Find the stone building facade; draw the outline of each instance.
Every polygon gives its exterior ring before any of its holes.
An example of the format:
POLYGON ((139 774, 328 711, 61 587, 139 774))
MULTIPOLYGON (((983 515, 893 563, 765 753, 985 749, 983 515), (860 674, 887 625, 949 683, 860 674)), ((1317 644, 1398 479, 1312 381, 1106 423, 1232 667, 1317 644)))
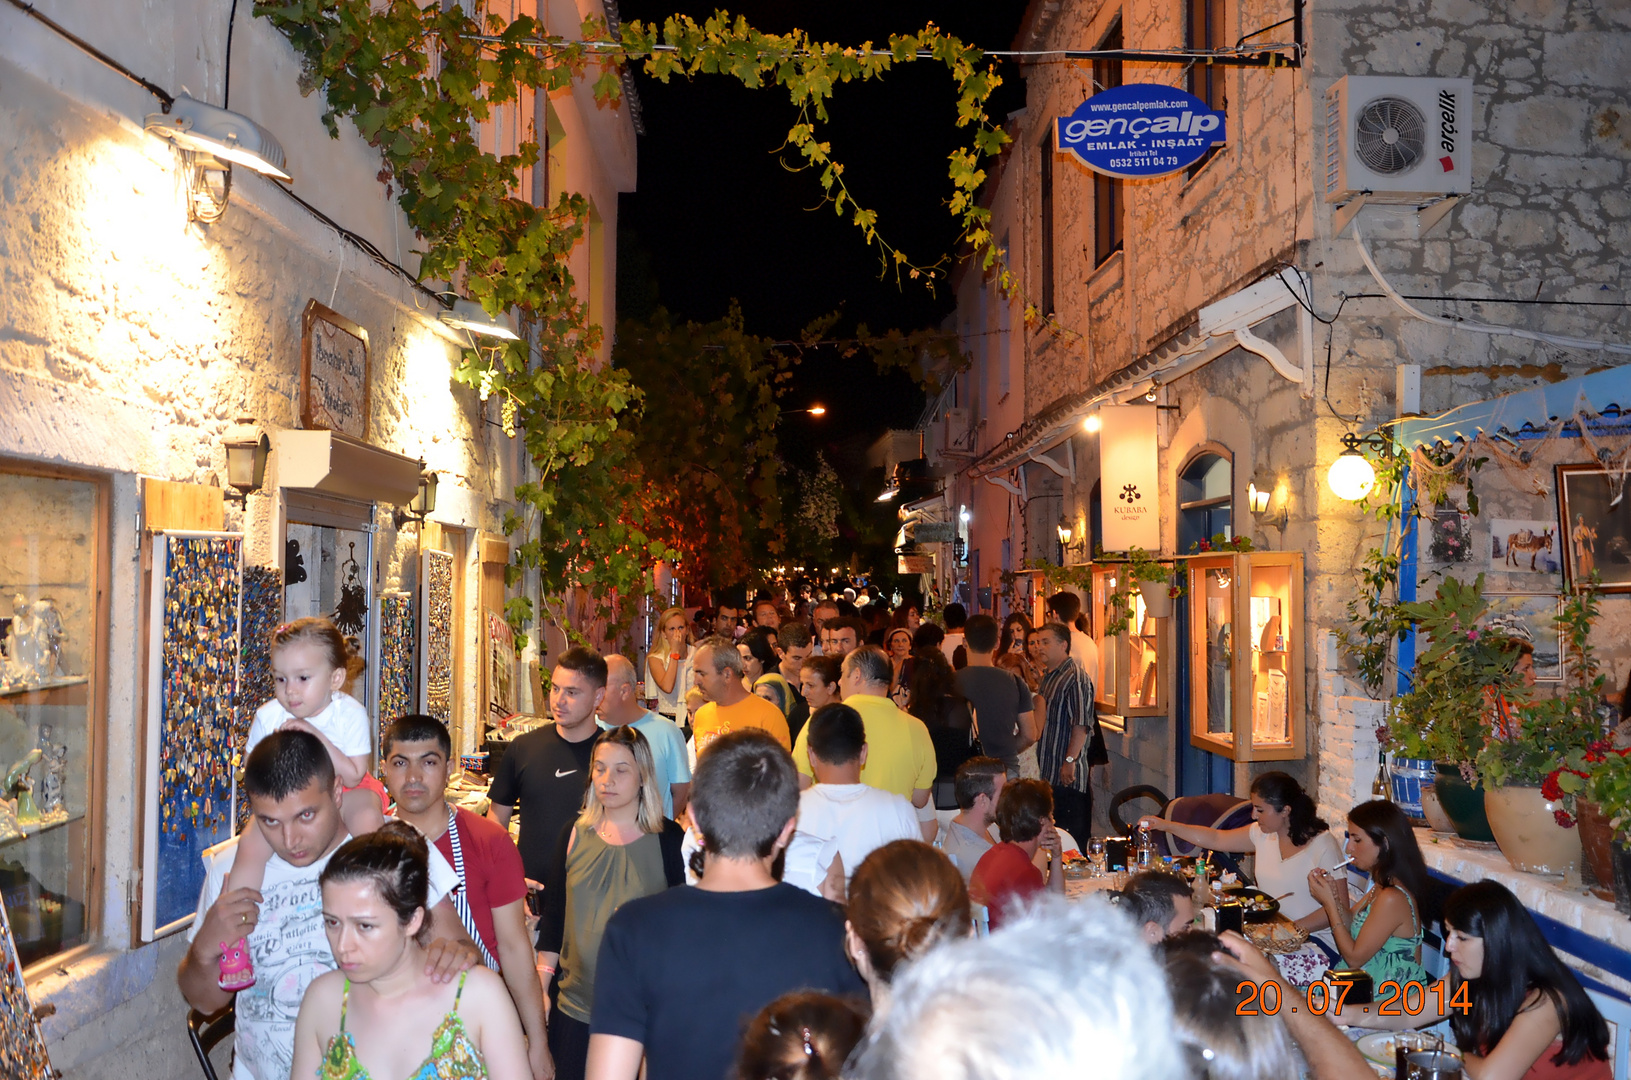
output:
MULTIPOLYGON (((1563 2, 1499 6, 1418 1, 1390 5, 1341 1, 1299 10, 1306 47, 1300 67, 1212 67, 1211 100, 1228 114, 1228 143, 1195 168, 1162 178, 1109 184, 1053 152, 1051 125, 1102 86, 1140 82, 1196 89, 1195 66, 1040 59, 1026 67, 1027 104, 1006 123, 1014 138, 985 197, 1023 291, 1006 299, 973 268, 959 278, 956 323, 975 362, 961 382, 967 418, 939 404, 940 445, 969 445, 970 454, 943 456, 948 502, 969 508, 969 561, 958 570, 967 598, 1003 614, 1028 561, 1060 562, 1059 525, 1073 535, 1064 562, 1086 562, 1099 517, 1100 440, 1082 422, 1105 405, 1159 403, 1155 445, 1160 477, 1160 552, 1185 555, 1202 502, 1260 549, 1302 553, 1301 679, 1305 754, 1299 761, 1234 765, 1193 756, 1175 711, 1187 688, 1168 666, 1169 714, 1129 718, 1112 736, 1111 790, 1147 782, 1170 793, 1244 789, 1255 771, 1284 767, 1317 788, 1321 805, 1336 816, 1370 794, 1381 706, 1359 687, 1336 644, 1366 551, 1384 541, 1384 527, 1332 493, 1325 478, 1347 432, 1363 436, 1408 410, 1426 415, 1624 363, 1628 330, 1625 248, 1631 213, 1623 185, 1631 152, 1631 15, 1621 6, 1563 2), (1413 205, 1366 205, 1350 224, 1326 198, 1326 91, 1346 74, 1472 79, 1471 190, 1436 224, 1413 205), (1183 480, 1210 453, 1223 463, 1205 492, 1183 480), (1120 248, 1106 252, 1104 207, 1120 196, 1120 248), (1003 342, 1007 386, 992 389, 990 342, 1003 342), (1465 329, 1471 322, 1554 335, 1550 341, 1465 329), (1248 512, 1248 485, 1272 493, 1266 514, 1248 512), (1362 245, 1389 288, 1413 300, 1393 300, 1364 263, 1362 245), (1026 304, 1055 318, 1024 324, 1026 304)), ((1038 2, 1031 5, 1015 49, 1178 49, 1251 42, 1290 54, 1292 5, 1247 0, 1038 2)), ((1423 562, 1423 589, 1437 572, 1489 571, 1491 591, 1556 593, 1562 584, 1490 564, 1491 520, 1556 521, 1552 462, 1590 458, 1580 439, 1557 439, 1524 468, 1485 468, 1477 483, 1483 512, 1467 519, 1474 558, 1452 567, 1423 562)), ((1599 633, 1611 680, 1624 684, 1631 657, 1616 629, 1631 616, 1624 598, 1608 597, 1599 633)))
MULTIPOLYGON (((465 337, 437 320, 444 304, 416 279, 418 243, 379 175, 380 158, 344 120, 337 140, 323 130, 321 95, 301 96, 299 56, 270 24, 230 5, 183 2, 154 7, 103 3, 56 4, 53 27, 9 6, 0 15, 0 193, 0 484, 6 492, 7 534, 0 542, 0 591, 34 602, 53 587, 66 630, 61 677, 43 689, 7 685, 0 658, 0 757, 27 752, 43 709, 69 750, 69 820, 51 835, 0 836, 6 900, 19 945, 61 941, 25 954, 30 995, 54 1011, 42 1021, 53 1064, 69 1077, 197 1075, 173 974, 185 949, 184 928, 144 930, 144 833, 155 813, 150 786, 150 567, 156 526, 242 533, 245 566, 269 567, 290 584, 309 574, 312 605, 332 604, 331 587, 367 587, 369 629, 358 635, 373 666, 382 597, 419 596, 422 553, 433 548, 453 554, 450 713, 464 749, 472 749, 484 711, 481 610, 503 609, 504 515, 530 464, 497 424, 497 408, 452 378, 465 337), (399 516, 412 490, 387 500, 365 467, 338 478, 347 490, 305 490, 301 421, 303 318, 313 300, 367 331, 370 374, 361 392, 370 418, 358 459, 437 475, 436 508, 423 523, 399 516), (189 219, 184 164, 170 144, 142 130, 158 99, 69 40, 72 35, 156 86, 211 102, 229 105, 273 132, 288 154, 289 189, 238 165, 224 214, 211 224, 189 219), (224 501, 225 448, 243 417, 273 445, 263 485, 242 502, 224 501), (40 912, 72 912, 73 933, 41 937, 40 912)), ((586 86, 510 104, 480 131, 482 147, 504 153, 532 130, 549 133, 549 156, 516 183, 538 201, 581 190, 596 208, 588 239, 572 254, 574 272, 597 317, 612 326, 617 193, 633 189, 635 142, 630 110, 596 107, 586 86)), ((526 4, 528 11, 572 31, 595 4, 526 4)), ((353 691, 376 709, 379 689, 366 673, 353 691)))

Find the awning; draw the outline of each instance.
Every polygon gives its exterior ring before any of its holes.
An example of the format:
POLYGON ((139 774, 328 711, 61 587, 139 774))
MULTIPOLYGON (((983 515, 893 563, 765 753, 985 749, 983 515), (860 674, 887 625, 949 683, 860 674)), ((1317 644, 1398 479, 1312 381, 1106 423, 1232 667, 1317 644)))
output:
POLYGON ((277 465, 277 480, 280 487, 313 490, 364 501, 406 505, 417 496, 423 462, 360 441, 341 433, 321 430, 284 430, 273 434, 277 465))
POLYGON ((1406 450, 1459 440, 1470 441, 1481 434, 1518 433, 1526 427, 1543 429, 1556 419, 1571 419, 1581 410, 1599 416, 1631 405, 1631 367, 1618 367, 1461 406, 1434 417, 1400 419, 1395 428, 1395 440, 1406 450))

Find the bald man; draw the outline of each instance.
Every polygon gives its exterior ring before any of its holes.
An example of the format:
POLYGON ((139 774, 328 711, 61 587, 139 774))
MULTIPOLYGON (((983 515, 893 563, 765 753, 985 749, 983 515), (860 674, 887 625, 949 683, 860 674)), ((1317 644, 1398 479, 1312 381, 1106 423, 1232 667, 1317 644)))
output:
POLYGON ((638 696, 636 672, 630 661, 619 654, 606 656, 608 679, 604 698, 598 710, 599 725, 604 729, 625 726, 632 727, 643 735, 651 750, 666 817, 675 818, 684 811, 688 796, 691 776, 684 734, 674 722, 643 707, 638 696))

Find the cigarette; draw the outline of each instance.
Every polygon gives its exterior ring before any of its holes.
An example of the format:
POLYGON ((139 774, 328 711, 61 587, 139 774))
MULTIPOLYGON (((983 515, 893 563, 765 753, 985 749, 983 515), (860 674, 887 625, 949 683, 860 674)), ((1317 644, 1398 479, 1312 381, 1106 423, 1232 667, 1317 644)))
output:
POLYGON ((1334 873, 1337 871, 1342 869, 1354 861, 1353 857, 1350 857, 1331 869, 1328 873, 1334 873))

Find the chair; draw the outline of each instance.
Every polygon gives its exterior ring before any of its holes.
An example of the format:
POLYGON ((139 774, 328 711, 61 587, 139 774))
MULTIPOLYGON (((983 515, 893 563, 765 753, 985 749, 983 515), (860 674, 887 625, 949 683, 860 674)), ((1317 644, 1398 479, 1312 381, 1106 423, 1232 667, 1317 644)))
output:
POLYGON ((189 1039, 207 1080, 219 1080, 209 1053, 219 1044, 233 1035, 235 1031, 235 1011, 234 1002, 229 1002, 223 1009, 207 1016, 195 1009, 189 1010, 187 1024, 189 1039))
MULTIPOLYGON (((1161 790, 1149 785, 1139 785, 1119 791, 1112 799, 1109 809, 1110 820, 1121 835, 1131 836, 1133 829, 1118 813, 1125 804, 1141 799, 1147 799, 1157 804, 1156 815, 1177 823, 1195 825, 1224 830, 1242 827, 1251 823, 1251 806, 1249 801, 1227 793, 1187 796, 1169 800, 1161 790)), ((1195 856, 1201 849, 1167 833, 1161 833, 1157 845, 1164 845, 1166 853, 1174 857, 1195 856)), ((1211 860, 1241 875, 1241 869, 1236 859, 1230 853, 1214 852, 1211 860)))

